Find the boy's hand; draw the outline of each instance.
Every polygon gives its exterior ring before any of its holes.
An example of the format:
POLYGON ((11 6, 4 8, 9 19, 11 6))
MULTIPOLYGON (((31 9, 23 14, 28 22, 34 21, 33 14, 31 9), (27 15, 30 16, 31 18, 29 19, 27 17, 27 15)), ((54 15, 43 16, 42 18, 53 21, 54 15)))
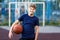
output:
POLYGON ((38 40, 36 37, 35 40, 38 40))
POLYGON ((13 33, 11 32, 9 32, 9 36, 8 34, 10 40, 12 39, 13 35, 13 33))

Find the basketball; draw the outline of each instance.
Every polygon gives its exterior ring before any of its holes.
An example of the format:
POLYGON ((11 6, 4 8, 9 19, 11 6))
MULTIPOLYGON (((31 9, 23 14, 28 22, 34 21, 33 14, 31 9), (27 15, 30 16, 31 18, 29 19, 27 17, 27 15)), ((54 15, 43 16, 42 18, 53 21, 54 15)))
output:
POLYGON ((22 33, 23 29, 22 25, 18 24, 13 27, 13 32, 17 34, 18 34, 22 33))

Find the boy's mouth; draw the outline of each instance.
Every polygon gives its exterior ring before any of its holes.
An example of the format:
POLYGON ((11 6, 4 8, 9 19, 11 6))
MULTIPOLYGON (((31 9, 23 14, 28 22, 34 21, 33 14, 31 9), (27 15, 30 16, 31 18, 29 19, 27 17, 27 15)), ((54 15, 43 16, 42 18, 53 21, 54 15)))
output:
POLYGON ((34 14, 29 14, 32 15, 34 14))

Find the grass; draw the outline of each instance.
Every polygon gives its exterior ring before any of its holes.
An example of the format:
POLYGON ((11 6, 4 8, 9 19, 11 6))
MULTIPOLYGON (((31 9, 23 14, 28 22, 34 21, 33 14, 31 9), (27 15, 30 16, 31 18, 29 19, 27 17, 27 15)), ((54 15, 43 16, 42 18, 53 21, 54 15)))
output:
MULTIPOLYGON (((56 22, 52 21, 49 22, 47 21, 46 20, 45 25, 52 26, 60 26, 60 21, 56 22)), ((9 25, 9 22, 7 21, 3 22, 4 23, 0 22, 0 26, 5 26, 9 25)), ((41 22, 38 24, 41 26, 44 24, 41 22)), ((12 26, 12 21, 11 24, 12 26)))

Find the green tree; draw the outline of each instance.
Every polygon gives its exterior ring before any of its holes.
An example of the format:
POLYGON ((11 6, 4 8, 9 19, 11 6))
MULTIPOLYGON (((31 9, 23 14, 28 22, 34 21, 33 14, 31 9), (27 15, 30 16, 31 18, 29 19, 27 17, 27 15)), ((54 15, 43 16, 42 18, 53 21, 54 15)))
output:
POLYGON ((1 3, 3 1, 1 0, 0 0, 1 3))

